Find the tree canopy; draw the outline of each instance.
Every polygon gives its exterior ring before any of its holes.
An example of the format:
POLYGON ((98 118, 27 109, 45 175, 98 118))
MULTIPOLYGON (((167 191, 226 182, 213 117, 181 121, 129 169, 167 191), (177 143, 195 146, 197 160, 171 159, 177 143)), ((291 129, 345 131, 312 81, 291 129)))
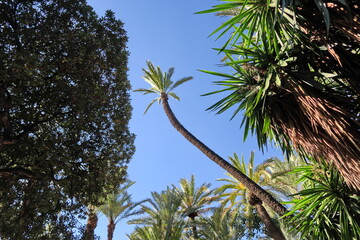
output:
POLYGON ((117 186, 124 176, 126 165, 130 160, 134 152, 134 134, 130 133, 128 126, 132 110, 129 97, 130 84, 127 78, 127 64, 128 52, 126 47, 127 37, 121 21, 116 19, 112 11, 107 11, 104 17, 98 17, 85 0, 50 0, 46 1, 34 0, 23 1, 17 0, 5 0, 0 2, 0 197, 0 237, 6 239, 39 238, 45 236, 52 239, 69 238, 65 236, 73 214, 80 214, 87 204, 97 204, 98 198, 103 192, 117 186), (57 230, 63 234, 57 235, 57 230))

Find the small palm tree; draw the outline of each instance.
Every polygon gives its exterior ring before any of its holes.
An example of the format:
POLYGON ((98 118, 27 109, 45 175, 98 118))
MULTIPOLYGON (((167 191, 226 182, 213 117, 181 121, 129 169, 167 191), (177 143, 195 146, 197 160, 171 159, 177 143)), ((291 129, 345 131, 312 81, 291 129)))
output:
POLYGON ((98 207, 99 212, 103 213, 107 218, 109 222, 108 227, 108 240, 112 240, 114 231, 117 223, 122 220, 142 213, 144 211, 136 209, 140 205, 149 200, 144 200, 139 202, 135 202, 135 203, 131 201, 131 195, 126 190, 136 182, 126 181, 123 186, 120 187, 115 193, 109 194, 107 196, 104 204, 98 207))
POLYGON ((181 179, 179 188, 174 187, 178 192, 181 199, 180 210, 182 212, 191 220, 192 230, 193 235, 194 239, 198 239, 197 229, 196 227, 195 218, 201 214, 212 209, 208 206, 210 205, 219 198, 214 195, 214 190, 210 190, 210 184, 202 184, 198 189, 195 185, 195 178, 193 174, 189 180, 185 179, 181 179))
POLYGON ((168 100, 169 96, 179 100, 179 98, 172 90, 184 83, 192 79, 192 77, 183 78, 175 82, 172 82, 171 78, 174 72, 174 68, 170 68, 167 72, 163 73, 159 67, 155 67, 149 60, 147 63, 148 70, 143 69, 144 75, 143 77, 145 81, 149 83, 151 87, 150 89, 137 89, 136 92, 141 92, 144 94, 155 93, 159 95, 159 97, 153 100, 146 109, 145 112, 150 108, 153 103, 157 101, 162 104, 164 110, 169 120, 175 129, 181 133, 184 137, 202 152, 209 158, 245 185, 256 196, 273 209, 280 215, 286 214, 286 208, 252 180, 213 151, 189 132, 177 119, 169 105, 168 100))
POLYGON ((237 240, 242 239, 245 235, 246 225, 245 227, 243 216, 237 211, 231 211, 226 208, 222 207, 215 210, 211 216, 205 217, 201 217, 199 221, 200 228, 199 230, 199 234, 201 237, 201 239, 214 240, 237 240))
POLYGON ((150 206, 142 205, 142 210, 146 216, 140 218, 134 219, 128 222, 131 224, 137 224, 143 227, 137 227, 134 233, 130 235, 131 239, 141 239, 142 236, 144 240, 145 239, 150 239, 179 240, 185 227, 185 223, 184 219, 186 216, 185 214, 180 212, 180 206, 182 199, 178 193, 175 189, 168 188, 160 193, 154 192, 151 193, 152 197, 149 201, 150 206))

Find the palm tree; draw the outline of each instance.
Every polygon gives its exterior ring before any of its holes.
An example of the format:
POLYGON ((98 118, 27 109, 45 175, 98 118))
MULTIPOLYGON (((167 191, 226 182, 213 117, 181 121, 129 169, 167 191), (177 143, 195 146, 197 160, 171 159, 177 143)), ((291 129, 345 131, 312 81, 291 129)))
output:
POLYGON ((192 230, 193 235, 194 239, 198 239, 198 237, 195 219, 197 217, 202 213, 206 212, 212 209, 208 206, 218 199, 218 197, 214 196, 214 190, 210 190, 210 184, 202 184, 198 189, 195 185, 195 178, 193 174, 189 180, 185 179, 180 179, 180 188, 175 187, 175 190, 178 192, 181 199, 182 200, 180 206, 180 212, 182 212, 191 220, 192 230))
POLYGON ((237 240, 242 239, 245 235, 246 225, 245 227, 243 216, 238 212, 234 211, 230 211, 228 208, 220 207, 215 210, 211 216, 205 217, 201 217, 199 223, 200 227, 199 231, 199 235, 201 235, 201 239, 212 240, 237 240))
MULTIPOLYGON (((227 183, 220 187, 219 187, 217 191, 223 193, 222 196, 226 198, 223 204, 229 203, 232 207, 236 205, 242 209, 248 222, 249 231, 250 229, 251 231, 255 217, 252 209, 255 208, 258 216, 265 225, 271 236, 275 239, 285 239, 281 231, 273 221, 264 207, 261 200, 252 193, 246 186, 230 175, 230 179, 218 179, 221 181, 226 181, 227 183), (225 191, 232 190, 229 192, 225 191)), ((246 165, 243 157, 241 163, 236 153, 234 156, 229 158, 233 166, 246 175, 255 182, 269 191, 272 195, 276 196, 289 194, 281 185, 277 185, 275 181, 272 178, 272 173, 269 168, 273 165, 274 159, 269 159, 255 167, 254 164, 254 152, 251 152, 249 163, 246 165)))
POLYGON ((169 96, 179 100, 179 98, 172 90, 184 83, 192 79, 192 77, 183 78, 173 83, 171 79, 174 72, 174 68, 170 68, 167 72, 163 73, 159 67, 155 67, 149 60, 147 63, 148 70, 143 69, 144 75, 143 77, 145 81, 149 83, 151 87, 150 89, 140 89, 134 90, 146 94, 154 93, 159 95, 159 97, 153 100, 148 106, 145 111, 146 112, 155 101, 161 102, 164 110, 169 120, 175 129, 181 133, 184 137, 202 152, 209 158, 233 176, 247 187, 250 191, 280 215, 286 214, 287 209, 277 201, 268 193, 254 182, 248 177, 225 160, 190 133, 177 119, 169 105, 168 100, 169 96))
POLYGON ((226 31, 234 30, 221 50, 227 57, 226 65, 233 68, 235 74, 225 74, 207 71, 225 79, 215 82, 224 88, 213 93, 226 91, 230 93, 208 109, 221 113, 235 106, 234 116, 240 112, 244 113, 245 138, 249 131, 255 132, 260 146, 266 145, 269 140, 276 140, 284 150, 291 152, 294 148, 305 155, 309 154, 318 160, 325 158, 330 166, 334 164, 350 187, 360 190, 360 148, 359 107, 360 85, 358 79, 360 72, 360 20, 357 0, 345 0, 338 4, 328 3, 321 0, 293 2, 289 1, 268 2, 243 0, 229 3, 225 0, 212 9, 202 12, 221 12, 232 17, 213 32, 227 37, 226 31))
POLYGON ((147 199, 139 202, 132 202, 130 193, 128 195, 127 189, 135 183, 131 181, 127 181, 115 192, 107 195, 104 204, 98 207, 99 212, 100 212, 106 216, 109 222, 108 225, 108 240, 112 240, 115 228, 117 223, 122 220, 142 213, 144 211, 136 209, 140 205, 148 200, 147 199))
POLYGON ((186 216, 184 213, 180 212, 180 205, 182 200, 180 196, 176 190, 168 187, 167 190, 160 192, 162 193, 153 192, 151 193, 152 197, 149 201, 150 206, 142 205, 142 210, 146 216, 140 218, 134 219, 128 222, 131 224, 137 224, 143 227, 137 227, 134 233, 131 235, 132 239, 141 239, 142 236, 145 239, 150 239, 179 240, 184 230, 186 225, 184 219, 186 216))

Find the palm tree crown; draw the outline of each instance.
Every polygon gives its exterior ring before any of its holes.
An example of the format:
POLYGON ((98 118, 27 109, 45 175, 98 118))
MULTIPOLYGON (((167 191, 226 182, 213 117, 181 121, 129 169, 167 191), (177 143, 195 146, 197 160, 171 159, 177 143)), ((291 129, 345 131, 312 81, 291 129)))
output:
POLYGON ((149 60, 147 63, 148 69, 143 69, 144 74, 143 79, 150 84, 151 88, 149 89, 145 89, 141 88, 133 91, 137 92, 141 92, 145 95, 147 94, 154 93, 159 95, 159 97, 151 101, 144 112, 146 113, 151 106, 157 101, 160 104, 162 100, 161 95, 167 96, 171 96, 177 100, 181 100, 172 90, 184 83, 194 78, 192 77, 186 77, 182 78, 174 83, 171 79, 174 72, 174 68, 172 67, 166 72, 162 72, 159 66, 155 67, 149 60))

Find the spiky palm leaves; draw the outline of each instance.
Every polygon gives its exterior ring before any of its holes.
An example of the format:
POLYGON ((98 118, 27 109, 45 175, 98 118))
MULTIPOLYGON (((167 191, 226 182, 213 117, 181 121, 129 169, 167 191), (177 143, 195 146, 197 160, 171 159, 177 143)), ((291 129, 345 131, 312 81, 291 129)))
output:
POLYGON ((287 5, 288 1, 282 1, 283 5, 271 2, 255 1, 224 1, 225 3, 205 12, 219 12, 235 8, 238 13, 214 31, 224 30, 220 36, 230 29, 235 29, 227 42, 231 49, 221 49, 227 56, 227 64, 235 70, 234 75, 209 72, 227 79, 216 83, 225 88, 216 92, 229 91, 232 93, 209 108, 220 113, 237 104, 235 115, 240 111, 244 110, 245 137, 250 130, 256 133, 261 147, 270 139, 275 139, 286 151, 294 147, 298 151, 313 155, 317 159, 326 158, 329 164, 334 164, 344 177, 347 184, 355 189, 360 190, 360 138, 359 107, 360 91, 358 77, 360 73, 360 46, 357 38, 360 34, 360 29, 355 28, 359 23, 359 8, 354 1, 344 1, 328 7, 321 1, 304 1, 295 6, 287 5), (349 25, 343 28, 344 22, 348 21, 349 25), (330 17, 329 12, 337 12, 330 17))
POLYGON ((331 240, 347 240, 360 239, 360 197, 359 193, 349 188, 345 183, 342 177, 337 170, 332 167, 328 167, 323 164, 316 164, 310 166, 302 167, 295 170, 296 173, 302 173, 302 178, 298 180, 301 181, 305 189, 299 192, 296 197, 289 203, 294 204, 292 210, 287 214, 292 216, 288 221, 292 225, 294 230, 302 234, 301 239, 308 239, 331 240))
POLYGON ((174 68, 173 67, 168 70, 168 72, 163 72, 159 67, 155 67, 149 60, 147 62, 148 69, 143 69, 144 74, 143 78, 146 82, 150 84, 151 88, 149 89, 139 88, 141 89, 134 90, 134 92, 142 92, 144 95, 152 93, 159 95, 159 97, 152 100, 145 110, 145 114, 155 102, 162 103, 162 96, 166 94, 166 100, 169 95, 177 100, 181 100, 172 90, 184 83, 192 79, 192 77, 186 77, 179 80, 174 83, 171 79, 174 72, 174 68))

